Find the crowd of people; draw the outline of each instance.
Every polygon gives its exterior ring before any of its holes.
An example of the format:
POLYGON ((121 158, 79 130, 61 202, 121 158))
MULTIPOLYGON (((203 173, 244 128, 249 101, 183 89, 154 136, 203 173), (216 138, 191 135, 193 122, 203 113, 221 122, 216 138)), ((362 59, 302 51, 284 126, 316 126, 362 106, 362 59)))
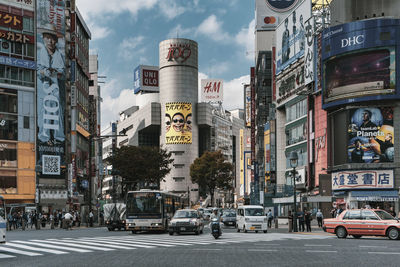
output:
MULTIPOLYGON (((71 229, 71 227, 81 227, 82 217, 80 212, 76 210, 72 210, 68 212, 63 212, 60 210, 55 210, 55 211, 46 213, 42 212, 37 213, 35 209, 31 211, 27 212, 16 211, 8 213, 7 217, 8 227, 9 230, 13 230, 29 228, 38 228, 40 227, 45 228, 48 224, 52 228, 64 227, 66 229, 71 229)), ((94 217, 93 211, 90 210, 89 214, 87 216, 87 222, 90 227, 93 227, 94 217)))

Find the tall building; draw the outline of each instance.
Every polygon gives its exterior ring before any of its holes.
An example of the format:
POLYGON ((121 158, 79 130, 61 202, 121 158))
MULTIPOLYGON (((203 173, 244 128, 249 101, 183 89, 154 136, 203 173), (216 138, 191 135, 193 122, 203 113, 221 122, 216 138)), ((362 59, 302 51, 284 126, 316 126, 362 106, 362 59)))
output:
POLYGON ((34 2, 7 1, 1 0, 0 5, 2 18, 9 18, 0 20, 0 31, 3 36, 0 41, 0 193, 4 198, 7 204, 14 203, 35 203, 35 191, 36 186, 35 177, 35 130, 36 126, 35 117, 35 72, 36 68, 35 55, 35 9, 34 2))

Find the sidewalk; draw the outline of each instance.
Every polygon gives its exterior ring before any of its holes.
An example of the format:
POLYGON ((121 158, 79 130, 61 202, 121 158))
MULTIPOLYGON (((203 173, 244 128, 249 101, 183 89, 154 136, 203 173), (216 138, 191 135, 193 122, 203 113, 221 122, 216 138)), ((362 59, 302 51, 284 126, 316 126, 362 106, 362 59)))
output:
MULTIPOLYGON (((274 224, 271 226, 273 227, 268 229, 268 232, 277 233, 289 233, 289 228, 288 224, 279 224, 277 229, 276 227, 275 229, 275 224, 274 224)), ((305 232, 307 231, 302 232, 298 231, 297 234, 309 234, 316 233, 320 234, 325 233, 322 228, 319 228, 316 220, 313 220, 311 223, 311 232, 305 232)))

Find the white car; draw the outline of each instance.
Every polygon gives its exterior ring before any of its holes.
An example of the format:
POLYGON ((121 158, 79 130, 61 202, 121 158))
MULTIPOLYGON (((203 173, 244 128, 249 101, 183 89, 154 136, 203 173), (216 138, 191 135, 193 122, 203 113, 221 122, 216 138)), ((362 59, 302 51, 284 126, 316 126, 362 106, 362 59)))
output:
POLYGON ((244 205, 237 208, 236 222, 237 232, 240 232, 241 230, 246 233, 249 231, 256 231, 254 232, 262 231, 267 234, 268 224, 268 220, 263 207, 256 205, 244 205))
POLYGON ((190 209, 183 209, 177 211, 174 216, 170 222, 169 229, 169 234, 172 235, 175 233, 179 234, 183 232, 193 232, 197 235, 203 233, 204 225, 200 215, 196 210, 190 209))

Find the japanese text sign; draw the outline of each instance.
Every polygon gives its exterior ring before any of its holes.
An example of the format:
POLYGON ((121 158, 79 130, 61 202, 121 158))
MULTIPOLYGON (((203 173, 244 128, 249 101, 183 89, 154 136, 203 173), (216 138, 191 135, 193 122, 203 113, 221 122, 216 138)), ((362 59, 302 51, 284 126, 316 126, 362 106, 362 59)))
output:
POLYGON ((166 144, 192 144, 192 122, 193 124, 192 115, 192 104, 184 102, 175 102, 171 103, 166 103, 165 108, 165 128, 166 144))
POLYGON ((23 23, 22 25, 23 20, 22 16, 10 14, 6 13, 7 12, 0 11, 0 26, 13 29, 22 30, 23 28, 23 23))
POLYGON ((361 189, 380 188, 385 189, 394 187, 394 177, 393 170, 367 170, 363 171, 344 171, 336 172, 332 173, 332 190, 355 189, 361 189))

